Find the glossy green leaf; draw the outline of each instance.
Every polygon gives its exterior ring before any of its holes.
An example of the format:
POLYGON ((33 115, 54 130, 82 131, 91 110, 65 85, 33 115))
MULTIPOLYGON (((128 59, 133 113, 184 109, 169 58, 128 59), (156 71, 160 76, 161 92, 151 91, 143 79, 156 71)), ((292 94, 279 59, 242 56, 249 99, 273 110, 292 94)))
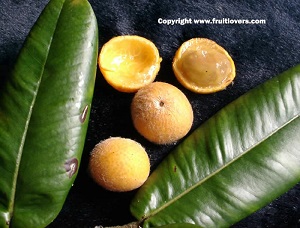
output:
POLYGON ((131 205, 131 210, 134 216, 141 221, 144 220, 144 227, 149 227, 177 223, 190 223, 197 224, 203 227, 227 227, 235 223, 264 206, 291 188, 300 181, 300 120, 299 116, 300 110, 300 64, 266 82, 245 94, 225 107, 203 124, 190 135, 178 146, 166 158, 151 175, 145 184, 137 193, 131 205))
POLYGON ((30 32, 19 55, 11 74, 0 92, 0 227, 14 227, 31 228, 44 227, 52 221, 57 216, 76 177, 84 145, 95 81, 98 46, 98 31, 96 18, 90 4, 85 0, 51 0, 40 16, 30 32))
POLYGON ((183 223, 179 223, 177 224, 172 224, 160 226, 157 228, 199 228, 201 227, 194 224, 183 223))

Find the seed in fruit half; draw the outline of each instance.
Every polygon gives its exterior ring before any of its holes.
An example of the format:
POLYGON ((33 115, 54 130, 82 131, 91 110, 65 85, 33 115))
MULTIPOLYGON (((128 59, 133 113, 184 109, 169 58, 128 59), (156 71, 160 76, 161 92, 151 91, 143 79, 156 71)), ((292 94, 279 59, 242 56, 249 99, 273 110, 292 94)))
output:
POLYGON ((134 35, 125 35, 119 36, 113 38, 104 44, 100 52, 98 62, 100 70, 105 79, 112 87, 121 92, 135 92, 142 87, 154 81, 159 70, 162 59, 159 55, 159 51, 153 42, 143 37, 134 35))
POLYGON ((213 41, 205 38, 193 38, 183 43, 177 51, 173 60, 173 70, 176 77, 181 84, 188 89, 194 92, 206 94, 224 90, 234 79, 236 74, 234 61, 225 49, 213 41))

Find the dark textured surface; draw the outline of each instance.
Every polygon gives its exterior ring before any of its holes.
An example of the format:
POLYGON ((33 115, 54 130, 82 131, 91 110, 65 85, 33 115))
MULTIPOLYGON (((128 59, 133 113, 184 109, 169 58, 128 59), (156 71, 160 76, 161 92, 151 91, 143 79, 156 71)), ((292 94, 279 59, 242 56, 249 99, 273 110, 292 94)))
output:
MULTIPOLYGON (((233 2, 228 0, 203 2, 182 0, 178 1, 160 1, 156 0, 124 1, 115 0, 109 1, 89 0, 97 16, 99 27, 99 47, 116 35, 134 34, 146 37, 156 44, 163 60, 157 80, 169 82, 179 87, 187 95, 193 106, 195 117, 193 128, 198 126, 224 106, 257 85, 300 62, 300 43, 299 39, 300 29, 300 4, 298 0, 285 1, 281 0, 273 1, 237 1, 233 2), (230 86, 224 91, 209 95, 201 95, 190 92, 183 88, 176 80, 173 74, 171 66, 173 55, 181 43, 193 37, 204 37, 214 40, 228 50, 236 64, 237 74, 234 84, 230 86), (203 24, 167 25, 158 23, 158 18, 167 19, 220 19, 224 18, 239 19, 265 19, 267 24, 203 24)), ((174 146, 157 146, 150 143, 137 134, 132 125, 130 117, 129 107, 133 94, 126 94, 115 91, 104 80, 100 72, 98 72, 88 134, 79 174, 60 214, 57 218, 49 227, 86 227, 120 225, 133 221, 129 211, 130 201, 135 192, 123 193, 116 193, 108 192, 95 185, 88 176, 86 171, 90 150, 101 140, 111 136, 119 136, 132 138, 143 144, 151 157, 152 170, 174 146)), ((13 64, 19 50, 33 24, 48 1, 44 0, 0 0, 0 65, 9 66, 13 64)), ((233 227, 300 227, 300 184, 262 209, 235 225, 233 227)), ((0 89, 4 77, 0 73, 0 89)))

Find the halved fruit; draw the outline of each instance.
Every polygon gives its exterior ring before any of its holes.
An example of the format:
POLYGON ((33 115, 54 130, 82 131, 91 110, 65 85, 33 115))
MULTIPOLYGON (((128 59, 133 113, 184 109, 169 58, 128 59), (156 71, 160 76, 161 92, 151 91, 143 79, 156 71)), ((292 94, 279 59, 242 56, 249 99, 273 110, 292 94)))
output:
POLYGON ((117 90, 121 92, 135 92, 142 87, 154 81, 160 68, 160 63, 162 60, 159 55, 159 52, 154 43, 147 39, 136 35, 124 35, 115 37, 108 41, 102 48, 100 53, 98 62, 101 72, 108 83, 117 90))
POLYGON ((213 41, 205 38, 192 38, 182 44, 175 54, 173 61, 173 70, 176 77, 181 84, 188 89, 194 92, 206 94, 224 90, 234 79, 236 74, 234 61, 225 49, 213 41))

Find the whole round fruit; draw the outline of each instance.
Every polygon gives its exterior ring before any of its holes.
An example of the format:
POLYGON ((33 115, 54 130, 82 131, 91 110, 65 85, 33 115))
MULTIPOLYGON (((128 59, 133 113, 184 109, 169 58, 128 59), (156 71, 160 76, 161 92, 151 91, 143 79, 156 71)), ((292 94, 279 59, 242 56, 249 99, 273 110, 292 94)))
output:
POLYGON ((112 137, 102 141, 96 145, 91 154, 89 164, 89 172, 94 181, 104 188, 111 191, 120 192, 131 191, 141 186, 145 182, 149 175, 150 169, 150 163, 148 155, 143 147, 137 142, 128 138, 112 137))
POLYGON ((193 110, 189 101, 182 91, 176 87, 168 83, 162 82, 154 82, 140 89, 135 95, 131 104, 131 114, 134 126, 139 133, 151 142, 158 144, 170 144, 184 137, 190 131, 193 121, 193 110))

